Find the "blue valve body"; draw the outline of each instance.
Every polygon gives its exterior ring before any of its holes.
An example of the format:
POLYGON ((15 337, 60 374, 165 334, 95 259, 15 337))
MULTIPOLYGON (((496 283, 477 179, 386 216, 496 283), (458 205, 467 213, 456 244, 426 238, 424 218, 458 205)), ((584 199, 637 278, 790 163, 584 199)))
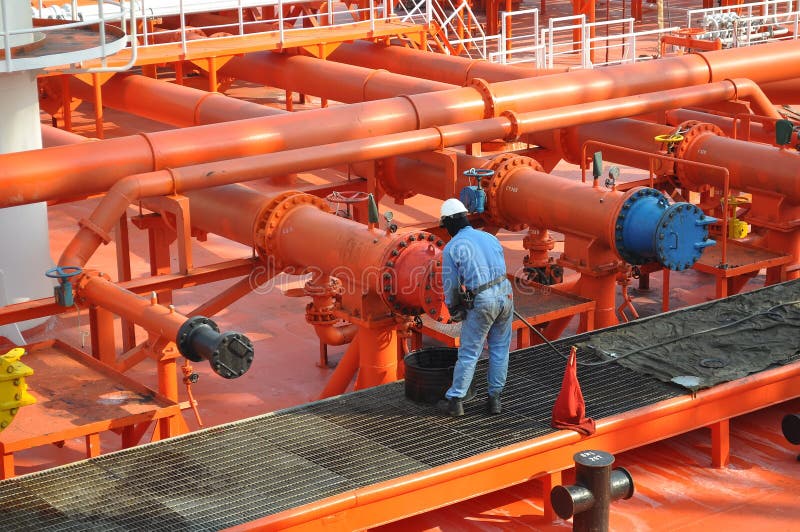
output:
POLYGON ((692 267, 702 254, 704 248, 715 244, 715 241, 708 238, 708 226, 718 220, 705 215, 697 206, 683 202, 670 204, 668 199, 660 192, 651 188, 642 188, 630 195, 623 204, 615 226, 615 242, 618 254, 626 261, 635 265, 655 261, 672 270, 681 271, 692 267))
POLYGON ((470 185, 463 188, 460 193, 460 200, 470 213, 484 213, 486 202, 486 192, 479 186, 470 185))

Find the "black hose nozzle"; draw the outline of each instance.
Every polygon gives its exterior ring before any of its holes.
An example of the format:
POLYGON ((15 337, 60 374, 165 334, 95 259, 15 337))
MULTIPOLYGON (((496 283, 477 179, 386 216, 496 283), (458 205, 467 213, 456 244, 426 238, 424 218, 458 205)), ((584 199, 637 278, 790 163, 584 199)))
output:
POLYGON ((228 379, 238 378, 248 371, 253 360, 254 350, 251 342, 245 335, 235 332, 220 333, 217 325, 211 319, 200 316, 196 316, 189 319, 180 327, 176 341, 179 350, 182 355, 193 362, 208 360, 213 370, 219 375, 228 379))

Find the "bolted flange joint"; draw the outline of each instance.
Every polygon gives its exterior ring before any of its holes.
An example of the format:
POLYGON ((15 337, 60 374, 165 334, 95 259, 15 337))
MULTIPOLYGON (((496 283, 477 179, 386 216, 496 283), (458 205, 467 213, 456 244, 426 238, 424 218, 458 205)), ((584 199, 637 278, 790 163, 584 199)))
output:
POLYGON ((616 252, 623 260, 635 266, 649 262, 658 262, 672 270, 681 271, 692 267, 702 254, 704 249, 716 243, 708 237, 708 225, 717 222, 716 218, 706 216, 697 206, 683 202, 670 204, 668 198, 659 191, 651 188, 642 187, 630 190, 621 205, 614 227, 614 239, 616 252))
POLYGON ((231 379, 240 377, 249 369, 253 359, 254 352, 252 342, 243 334, 236 332, 230 332, 220 333, 217 324, 208 318, 201 316, 196 316, 188 319, 179 329, 175 341, 181 354, 194 363, 206 359, 216 373, 224 378, 231 379))
POLYGON ((276 196, 266 203, 256 217, 253 230, 253 240, 255 249, 262 261, 278 273, 286 267, 277 245, 277 232, 283 220, 292 209, 301 205, 309 205, 314 206, 326 212, 332 212, 331 209, 323 199, 312 195, 296 191, 286 191, 276 196))
POLYGON ((379 284, 380 288, 379 293, 386 306, 396 314, 411 315, 429 314, 434 320, 440 316, 443 299, 443 292, 440 285, 441 278, 436 269, 441 267, 441 251, 446 243, 429 232, 413 232, 397 236, 386 249, 381 260, 379 284))
POLYGON ((528 225, 520 223, 512 224, 503 218, 500 202, 500 194, 509 178, 517 171, 523 168, 531 168, 537 171, 544 172, 543 167, 534 159, 528 157, 505 153, 498 156, 491 161, 489 168, 495 173, 484 186, 486 194, 486 208, 483 214, 491 224, 515 232, 525 229, 528 225))

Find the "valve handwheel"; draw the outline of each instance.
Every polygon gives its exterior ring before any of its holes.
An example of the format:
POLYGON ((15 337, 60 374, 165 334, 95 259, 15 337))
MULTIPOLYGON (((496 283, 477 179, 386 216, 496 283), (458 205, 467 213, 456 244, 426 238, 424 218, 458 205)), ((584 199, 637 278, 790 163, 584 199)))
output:
POLYGON ((491 169, 486 169, 472 168, 464 172, 464 175, 468 177, 477 177, 475 178, 492 177, 495 172, 491 169))
POLYGON ((341 192, 335 191, 326 196, 326 200, 333 203, 355 203, 369 200, 369 195, 367 192, 360 191, 350 192, 341 192))
POLYGON ((79 274, 83 271, 81 267, 77 266, 57 266, 50 269, 45 272, 45 276, 49 278, 54 278, 60 281, 64 281, 79 274))
POLYGON ((665 143, 676 143, 680 142, 684 140, 684 136, 678 133, 668 134, 658 135, 654 137, 654 141, 665 143))

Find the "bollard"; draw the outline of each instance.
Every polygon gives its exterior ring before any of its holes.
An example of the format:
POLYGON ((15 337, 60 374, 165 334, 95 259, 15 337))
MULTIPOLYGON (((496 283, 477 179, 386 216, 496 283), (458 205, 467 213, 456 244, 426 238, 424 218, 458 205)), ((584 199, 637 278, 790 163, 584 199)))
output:
POLYGON ((581 532, 604 532, 609 530, 609 509, 611 500, 628 499, 634 494, 634 482, 629 472, 623 468, 611 469, 614 459, 613 455, 604 451, 594 450, 587 450, 575 454, 573 458, 576 470, 576 484, 567 486, 556 486, 550 491, 551 505, 559 517, 566 520, 573 516, 573 530, 581 532))

